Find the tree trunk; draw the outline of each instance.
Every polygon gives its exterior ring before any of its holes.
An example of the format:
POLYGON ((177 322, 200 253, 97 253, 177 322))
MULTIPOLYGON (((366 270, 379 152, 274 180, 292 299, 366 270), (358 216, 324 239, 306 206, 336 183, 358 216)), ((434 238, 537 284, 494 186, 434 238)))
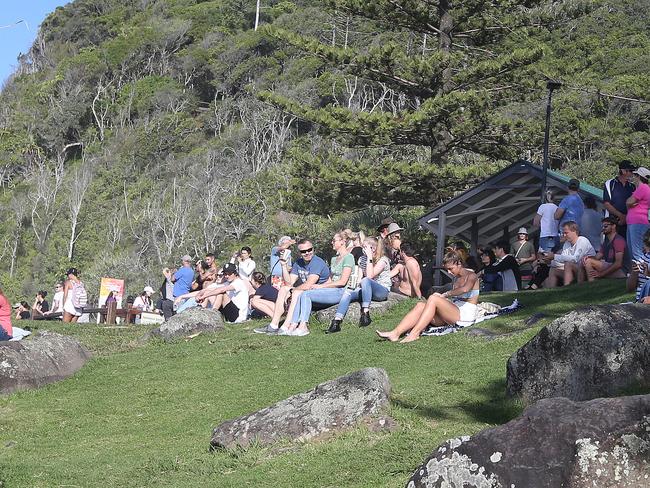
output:
MULTIPOLYGON (((452 3, 448 0, 440 0, 438 8, 439 20, 439 50, 449 59, 452 48, 452 35, 454 24, 452 15, 450 11, 452 3)), ((431 163, 441 165, 447 161, 449 147, 452 140, 452 136, 445 126, 432 127, 432 129, 438 136, 431 147, 431 163)), ((452 67, 446 67, 442 73, 442 83, 437 96, 444 96, 452 91, 452 67)))

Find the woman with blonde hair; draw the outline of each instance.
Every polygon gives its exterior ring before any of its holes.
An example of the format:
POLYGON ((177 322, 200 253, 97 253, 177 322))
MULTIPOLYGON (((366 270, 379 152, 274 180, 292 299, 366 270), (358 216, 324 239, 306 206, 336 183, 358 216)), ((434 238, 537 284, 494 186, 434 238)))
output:
POLYGON ((352 301, 361 299, 362 311, 359 322, 359 327, 365 327, 371 323, 369 309, 371 301, 383 301, 387 299, 391 285, 390 261, 384 254, 384 247, 378 239, 371 237, 364 239, 363 248, 364 254, 359 261, 359 265, 363 271, 365 276, 360 283, 360 287, 354 290, 346 289, 337 309, 335 317, 328 328, 327 333, 339 332, 341 323, 347 312, 352 301))
POLYGON ((375 331, 380 337, 395 342, 399 340, 402 334, 409 332, 401 342, 409 342, 417 340, 424 329, 431 324, 438 326, 449 324, 467 326, 475 323, 479 292, 479 282, 477 274, 463 266, 462 257, 456 252, 448 252, 443 259, 443 266, 454 278, 452 289, 442 294, 436 292, 428 298, 426 302, 418 302, 415 306, 392 331, 387 332, 375 331))

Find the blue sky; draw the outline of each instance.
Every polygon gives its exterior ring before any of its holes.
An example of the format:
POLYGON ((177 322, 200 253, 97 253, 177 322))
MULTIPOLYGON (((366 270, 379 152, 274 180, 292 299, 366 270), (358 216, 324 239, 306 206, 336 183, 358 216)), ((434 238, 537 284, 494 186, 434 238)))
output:
POLYGON ((47 15, 60 6, 70 3, 71 0, 2 0, 2 5, 0 9, 0 85, 7 79, 17 65, 17 55, 27 52, 35 38, 40 25, 47 15), (13 25, 20 20, 25 22, 13 25))

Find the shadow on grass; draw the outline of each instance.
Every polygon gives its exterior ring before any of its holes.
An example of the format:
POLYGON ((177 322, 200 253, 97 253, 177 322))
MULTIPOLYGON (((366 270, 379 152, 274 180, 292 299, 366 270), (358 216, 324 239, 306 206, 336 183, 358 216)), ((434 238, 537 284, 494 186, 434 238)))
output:
POLYGON ((494 381, 473 390, 477 401, 463 404, 458 407, 475 420, 484 423, 496 425, 500 425, 506 423, 519 415, 523 409, 523 405, 519 400, 510 398, 506 396, 506 381, 504 379, 494 381))
POLYGON ((415 404, 406 400, 399 398, 391 398, 392 405, 414 412, 418 415, 425 418, 438 420, 443 419, 448 419, 452 416, 449 415, 449 409, 436 408, 428 405, 415 404))

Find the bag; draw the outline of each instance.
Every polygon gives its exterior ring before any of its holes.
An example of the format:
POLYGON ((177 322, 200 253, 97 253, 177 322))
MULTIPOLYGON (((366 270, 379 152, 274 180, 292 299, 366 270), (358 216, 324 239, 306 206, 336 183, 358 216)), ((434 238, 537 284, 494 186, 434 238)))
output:
POLYGON ((85 287, 83 283, 79 281, 80 282, 73 283, 72 288, 72 296, 71 300, 72 304, 75 308, 82 308, 86 306, 88 302, 87 291, 86 293, 85 287))
POLYGON ((357 264, 353 269, 347 283, 346 288, 353 290, 357 289, 360 285, 362 277, 362 272, 361 268, 357 264))

